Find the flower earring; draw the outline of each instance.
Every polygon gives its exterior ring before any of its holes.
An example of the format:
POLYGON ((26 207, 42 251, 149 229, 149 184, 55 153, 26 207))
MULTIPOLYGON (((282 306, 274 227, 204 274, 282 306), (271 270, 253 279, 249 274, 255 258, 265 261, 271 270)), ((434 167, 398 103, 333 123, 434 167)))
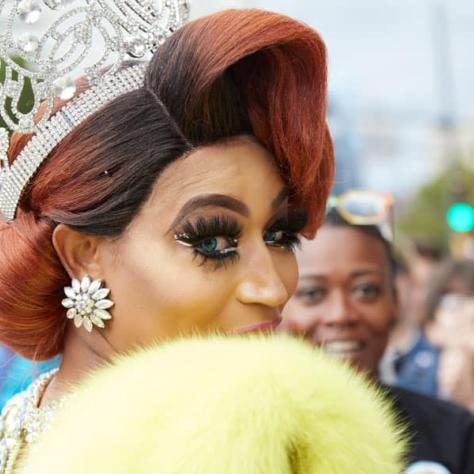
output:
POLYGON ((110 292, 109 288, 102 288, 102 280, 92 280, 86 275, 81 281, 73 278, 71 287, 65 287, 64 291, 67 298, 62 300, 62 305, 68 309, 67 314, 67 319, 73 319, 76 327, 79 328, 83 326, 88 332, 92 332, 93 325, 102 328, 106 327, 104 321, 113 318, 108 310, 115 304, 111 300, 106 299, 110 292))

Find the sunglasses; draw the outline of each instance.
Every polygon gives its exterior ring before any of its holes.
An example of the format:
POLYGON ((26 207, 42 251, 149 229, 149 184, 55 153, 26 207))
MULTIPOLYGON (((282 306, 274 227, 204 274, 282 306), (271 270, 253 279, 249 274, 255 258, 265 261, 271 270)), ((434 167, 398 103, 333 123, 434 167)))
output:
POLYGON ((393 199, 391 194, 368 190, 350 190, 338 196, 331 196, 328 200, 326 208, 326 214, 332 209, 335 209, 342 218, 351 225, 373 225, 379 228, 384 238, 389 242, 393 242, 393 199))

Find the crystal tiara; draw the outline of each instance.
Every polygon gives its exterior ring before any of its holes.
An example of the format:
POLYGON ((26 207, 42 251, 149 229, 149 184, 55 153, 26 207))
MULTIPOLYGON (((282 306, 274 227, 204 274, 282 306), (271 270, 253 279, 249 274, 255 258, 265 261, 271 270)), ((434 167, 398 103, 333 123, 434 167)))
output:
POLYGON ((183 0, 0 0, 0 72, 4 71, 4 81, 0 85, 0 114, 10 131, 34 134, 10 167, 8 157, 9 135, 6 129, 0 127, 0 210, 8 222, 15 218, 17 206, 26 187, 46 157, 73 129, 115 98, 143 86, 146 63, 158 46, 189 17, 189 1, 183 0), (87 79, 91 87, 76 97, 75 79, 82 76, 87 79), (33 99, 27 112, 19 99, 28 90, 33 99), (70 101, 52 116, 54 102, 57 98, 70 101), (130 58, 141 59, 140 63, 126 68, 120 68, 130 58), (42 35, 22 32, 32 30, 32 25, 43 30, 42 35), (38 119, 40 105, 42 114, 38 119))

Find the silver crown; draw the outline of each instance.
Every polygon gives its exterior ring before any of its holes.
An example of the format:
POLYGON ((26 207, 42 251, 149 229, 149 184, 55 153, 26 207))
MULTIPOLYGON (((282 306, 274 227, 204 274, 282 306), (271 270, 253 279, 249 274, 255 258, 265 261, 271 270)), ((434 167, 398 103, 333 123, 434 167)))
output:
POLYGON ((11 166, 7 163, 8 135, 5 129, 0 129, 0 210, 8 220, 14 219, 18 203, 25 188, 45 158, 62 139, 83 121, 116 97, 143 86, 145 62, 163 41, 182 25, 189 15, 189 1, 183 0, 0 0, 0 56, 5 70, 5 80, 0 85, 0 114, 10 130, 34 135, 11 166), (55 99, 69 100, 76 95, 75 79, 84 76, 91 85, 90 89, 76 97, 51 117, 55 99), (20 110, 19 103, 20 97, 25 90, 32 92, 33 101, 28 110, 20 110), (141 59, 142 64, 124 68, 120 66, 129 58, 141 59))

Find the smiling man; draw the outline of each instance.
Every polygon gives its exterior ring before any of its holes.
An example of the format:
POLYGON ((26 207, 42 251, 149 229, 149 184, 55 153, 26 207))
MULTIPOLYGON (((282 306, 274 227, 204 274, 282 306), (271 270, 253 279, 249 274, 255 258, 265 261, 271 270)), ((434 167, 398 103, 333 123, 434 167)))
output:
MULTIPOLYGON (((398 300, 395 288, 391 246, 384 237, 378 225, 358 225, 349 223, 336 209, 331 209, 323 226, 313 241, 304 241, 301 249, 297 254, 300 273, 296 293, 285 308, 283 328, 306 339, 316 346, 320 346, 335 357, 348 362, 356 369, 377 380, 378 365, 386 346, 389 332, 398 314, 398 300)), ((411 449, 407 473, 460 474, 474 473, 474 419, 471 414, 454 405, 404 390, 392 388, 387 390, 411 434, 411 449)))

